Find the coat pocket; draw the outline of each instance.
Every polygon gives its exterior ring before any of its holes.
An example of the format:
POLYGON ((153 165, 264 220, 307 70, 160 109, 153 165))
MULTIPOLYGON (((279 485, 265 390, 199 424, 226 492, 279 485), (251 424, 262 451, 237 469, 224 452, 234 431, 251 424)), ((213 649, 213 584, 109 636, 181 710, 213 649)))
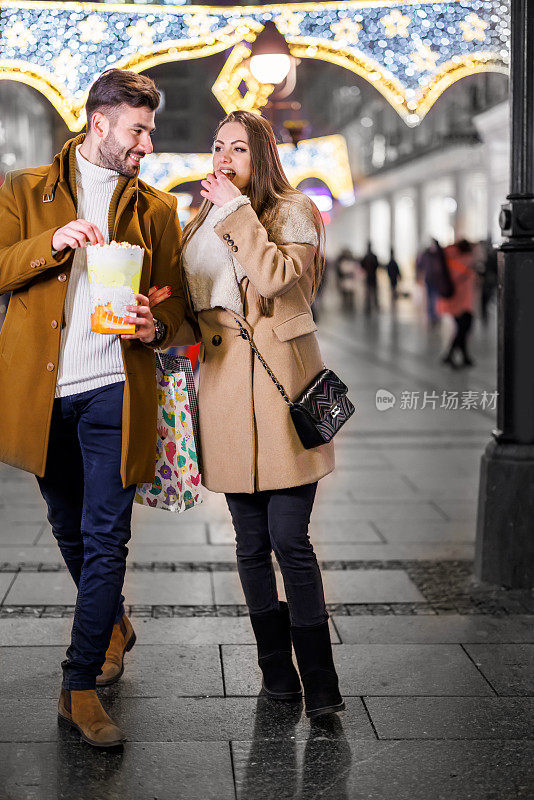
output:
POLYGON ((0 336, 0 354, 4 361, 9 364, 16 347, 24 326, 24 323, 27 312, 27 308, 23 301, 17 296, 13 296, 10 301, 6 318, 0 336))
POLYGON ((304 312, 286 320, 273 327, 273 331, 276 336, 282 343, 298 337, 317 331, 317 327, 310 313, 304 312))

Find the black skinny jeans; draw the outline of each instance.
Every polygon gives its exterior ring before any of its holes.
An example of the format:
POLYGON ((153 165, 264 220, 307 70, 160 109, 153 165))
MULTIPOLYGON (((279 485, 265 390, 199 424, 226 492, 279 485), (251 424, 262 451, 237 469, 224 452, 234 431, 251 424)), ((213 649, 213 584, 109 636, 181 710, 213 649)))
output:
POLYGON ((464 312, 460 315, 455 317, 456 331, 449 349, 449 355, 451 358, 457 349, 460 351, 465 361, 470 359, 467 351, 467 338, 472 327, 473 317, 472 313, 468 312, 464 312))
POLYGON ((247 605, 250 613, 263 613, 278 608, 278 596, 271 554, 273 550, 282 574, 292 624, 301 627, 321 624, 328 619, 320 570, 308 533, 308 528, 317 486, 317 482, 302 486, 279 490, 256 492, 252 494, 240 493, 225 494, 236 534, 236 549, 238 570, 247 605))

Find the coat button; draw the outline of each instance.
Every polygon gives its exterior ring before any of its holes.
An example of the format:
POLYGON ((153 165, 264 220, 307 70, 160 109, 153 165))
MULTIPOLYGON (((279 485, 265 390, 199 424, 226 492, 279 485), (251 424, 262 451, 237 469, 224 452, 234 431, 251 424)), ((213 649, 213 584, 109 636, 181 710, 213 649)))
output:
POLYGON ((229 239, 227 243, 229 246, 233 246, 234 245, 234 241, 231 239, 229 239))
POLYGON ((30 267, 32 268, 36 268, 37 264, 37 262, 35 261, 31 261, 30 263, 30 267))
POLYGON ((227 233, 223 235, 223 239, 228 240, 230 239, 230 235, 227 233))
POLYGON ((51 322, 51 326, 53 329, 57 329, 58 325, 58 322, 56 320, 52 320, 51 322))
POLYGON ((55 369, 55 365, 51 362, 49 362, 46 367, 49 372, 51 372, 55 369))
POLYGON ((63 282, 65 282, 67 279, 67 275, 64 273, 62 273, 58 275, 58 281, 63 282))
POLYGON ((231 249, 232 249, 233 252, 237 252, 238 251, 238 247, 234 245, 231 249))
POLYGON ((219 335, 214 335, 212 339, 212 344, 215 346, 219 346, 222 342, 222 337, 219 335))
POLYGON ((44 258, 40 258, 39 263, 39 265, 44 266, 46 264, 46 260, 44 258))

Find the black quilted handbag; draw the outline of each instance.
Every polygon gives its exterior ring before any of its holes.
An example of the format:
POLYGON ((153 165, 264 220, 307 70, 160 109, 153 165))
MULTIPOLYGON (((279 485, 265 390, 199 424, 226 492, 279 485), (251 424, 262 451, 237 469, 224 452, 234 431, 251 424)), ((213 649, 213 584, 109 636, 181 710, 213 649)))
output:
POLYGON ((247 340, 254 353, 269 375, 287 404, 297 433, 304 447, 310 449, 329 442, 351 416, 356 409, 347 396, 348 388, 333 371, 326 368, 321 371, 295 401, 291 401, 282 385, 277 379, 257 349, 248 332, 236 317, 235 319, 240 329, 240 334, 243 339, 247 340))

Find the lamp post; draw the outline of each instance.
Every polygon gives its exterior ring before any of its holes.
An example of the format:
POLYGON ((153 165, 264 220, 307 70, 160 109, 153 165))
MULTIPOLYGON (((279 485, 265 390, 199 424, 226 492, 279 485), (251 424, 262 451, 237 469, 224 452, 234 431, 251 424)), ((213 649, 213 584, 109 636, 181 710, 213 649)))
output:
POLYGON ((534 3, 530 0, 511 0, 511 192, 501 212, 500 224, 506 240, 499 252, 498 366, 498 426, 481 460, 475 565, 476 576, 486 581, 511 588, 534 588, 534 3))

